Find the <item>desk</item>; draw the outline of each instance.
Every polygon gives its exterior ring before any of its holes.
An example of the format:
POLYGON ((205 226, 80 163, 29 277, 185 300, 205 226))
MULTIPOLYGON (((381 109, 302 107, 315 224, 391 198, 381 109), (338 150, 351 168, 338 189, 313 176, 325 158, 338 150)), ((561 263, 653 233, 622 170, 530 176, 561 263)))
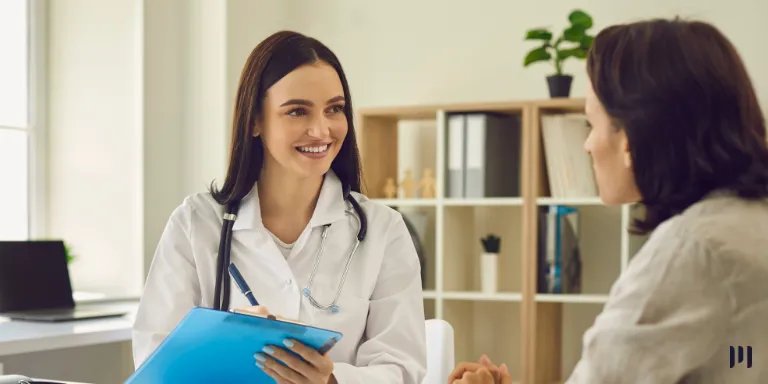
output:
MULTIPOLYGON (((138 306, 138 299, 118 301, 96 301, 84 303, 78 303, 78 307, 87 308, 94 305, 105 306, 129 312, 123 317, 71 321, 55 323, 12 321, 4 317, 0 317, 0 362, 5 362, 5 374, 17 373, 54 379, 61 377, 78 378, 85 369, 111 371, 124 376, 126 371, 132 371, 132 360, 124 345, 131 340, 133 323, 138 306)), ((108 381, 84 379, 78 381, 106 383, 108 381)), ((107 373, 90 372, 94 375, 107 373)))
MULTIPOLYGON (((53 323, 12 321, 4 317, 0 317, 0 356, 12 355, 51 350, 127 341, 131 340, 132 327, 139 302, 127 302, 123 303, 110 303, 109 306, 130 312, 123 317, 82 320, 67 322, 53 323)), ((89 303, 77 306, 86 308, 97 303, 89 303)))

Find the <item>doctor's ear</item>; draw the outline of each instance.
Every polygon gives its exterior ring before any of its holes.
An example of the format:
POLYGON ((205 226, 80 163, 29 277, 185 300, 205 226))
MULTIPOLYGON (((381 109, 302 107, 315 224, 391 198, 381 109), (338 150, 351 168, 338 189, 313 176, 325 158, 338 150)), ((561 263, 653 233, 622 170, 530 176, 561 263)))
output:
POLYGON ((255 124, 253 128, 252 133, 253 137, 258 137, 260 134, 261 133, 260 126, 259 124, 255 124))

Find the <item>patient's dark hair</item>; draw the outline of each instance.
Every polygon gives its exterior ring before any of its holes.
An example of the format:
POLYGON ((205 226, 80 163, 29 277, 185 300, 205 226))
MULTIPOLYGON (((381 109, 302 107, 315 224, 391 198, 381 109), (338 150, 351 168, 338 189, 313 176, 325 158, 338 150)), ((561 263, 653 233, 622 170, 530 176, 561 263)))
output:
POLYGON ((667 219, 683 211, 713 190, 726 190, 746 198, 761 198, 768 195, 768 153, 765 122, 751 80, 739 55, 728 39, 712 25, 697 21, 676 20, 654 20, 611 26, 601 31, 595 38, 587 59, 588 74, 595 92, 617 129, 626 130, 637 185, 642 196, 641 207, 645 208, 645 215, 634 222, 633 232, 643 234, 650 232, 667 219))
POLYGON ((326 63, 333 67, 339 76, 343 89, 345 100, 344 112, 347 120, 348 132, 337 155, 332 162, 331 168, 345 187, 352 191, 361 192, 361 162, 355 134, 352 101, 349 87, 345 74, 337 57, 329 48, 317 40, 292 31, 279 31, 268 37, 256 46, 249 56, 242 71, 236 96, 233 115, 230 157, 227 174, 223 186, 219 190, 212 182, 210 189, 212 196, 219 204, 226 205, 238 202, 250 192, 254 184, 260 177, 264 159, 264 149, 261 136, 253 137, 254 125, 261 123, 265 95, 268 89, 278 81, 300 66, 320 62, 326 63))

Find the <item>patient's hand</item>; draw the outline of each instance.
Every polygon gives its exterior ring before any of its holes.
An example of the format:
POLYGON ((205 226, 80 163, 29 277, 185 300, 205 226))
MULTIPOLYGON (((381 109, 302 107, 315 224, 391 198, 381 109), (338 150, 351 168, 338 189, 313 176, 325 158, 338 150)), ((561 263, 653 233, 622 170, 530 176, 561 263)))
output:
POLYGON ((477 363, 471 362, 465 362, 458 365, 454 370, 449 377, 448 384, 512 384, 511 376, 505 363, 498 367, 484 354, 477 363))

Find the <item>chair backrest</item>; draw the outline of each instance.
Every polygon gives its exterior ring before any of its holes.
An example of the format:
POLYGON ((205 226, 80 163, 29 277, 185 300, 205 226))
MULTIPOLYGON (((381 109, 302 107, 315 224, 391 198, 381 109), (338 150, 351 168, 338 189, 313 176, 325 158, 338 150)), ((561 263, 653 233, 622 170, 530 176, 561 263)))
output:
POLYGON ((428 319, 426 323, 427 355, 427 374, 422 384, 444 384, 448 382, 448 377, 454 368, 455 364, 454 341, 454 331, 451 325, 444 320, 436 319, 428 319))

